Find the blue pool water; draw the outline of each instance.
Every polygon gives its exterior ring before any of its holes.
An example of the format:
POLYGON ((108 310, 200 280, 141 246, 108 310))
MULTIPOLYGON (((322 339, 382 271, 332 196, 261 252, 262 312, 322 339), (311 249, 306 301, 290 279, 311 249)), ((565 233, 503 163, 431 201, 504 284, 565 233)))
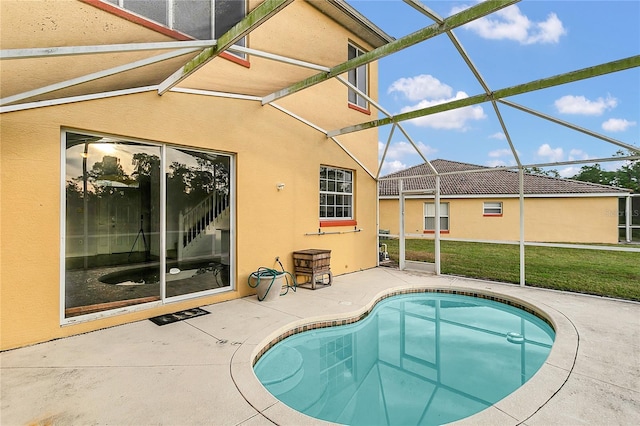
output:
POLYGON ((257 377, 274 396, 290 407, 315 418, 348 425, 427 425, 447 423, 472 415, 492 405, 514 391, 535 374, 547 358, 555 337, 553 329, 541 319, 523 310, 491 300, 454 294, 416 293, 391 297, 379 302, 367 318, 349 325, 316 329, 291 336, 271 348, 259 359, 254 368, 257 377))

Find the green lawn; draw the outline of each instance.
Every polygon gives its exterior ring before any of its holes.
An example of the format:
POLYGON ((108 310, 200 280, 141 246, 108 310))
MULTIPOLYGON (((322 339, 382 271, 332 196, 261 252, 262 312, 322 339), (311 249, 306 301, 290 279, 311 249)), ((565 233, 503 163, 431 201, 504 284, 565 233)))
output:
MULTIPOLYGON (((640 253, 558 248, 554 247, 525 247, 525 265, 526 285, 640 301, 640 253)), ((519 283, 519 246, 514 245, 441 241, 441 273, 447 274, 514 283, 519 283)), ((434 241, 423 239, 406 239, 406 260, 434 262, 434 241)), ((387 244, 390 258, 398 262, 398 239, 388 239, 380 242, 387 244)))

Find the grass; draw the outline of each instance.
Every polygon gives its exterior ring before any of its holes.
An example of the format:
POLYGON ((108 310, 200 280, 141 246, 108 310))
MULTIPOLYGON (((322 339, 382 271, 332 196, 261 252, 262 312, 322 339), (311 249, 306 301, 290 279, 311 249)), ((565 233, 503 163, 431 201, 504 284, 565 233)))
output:
MULTIPOLYGON (((631 300, 640 301, 640 253, 559 248, 555 247, 535 247, 527 246, 525 250, 525 275, 526 285, 631 300)), ((519 283, 519 245, 514 245, 441 241, 441 273, 446 274, 513 283, 519 283)), ((434 241, 423 239, 406 239, 406 260, 434 262, 434 241)), ((399 260, 397 239, 382 240, 388 247, 390 258, 395 261, 399 260)))

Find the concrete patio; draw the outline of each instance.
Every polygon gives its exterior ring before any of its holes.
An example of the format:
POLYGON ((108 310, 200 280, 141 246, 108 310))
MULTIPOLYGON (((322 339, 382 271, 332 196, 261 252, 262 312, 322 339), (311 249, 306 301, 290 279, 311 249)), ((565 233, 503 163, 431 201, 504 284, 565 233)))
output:
POLYGON ((533 378, 514 393, 483 412, 463 420, 458 424, 527 425, 633 425, 640 424, 640 304, 518 286, 385 268, 374 269, 335 277, 332 286, 314 290, 301 288, 273 302, 258 302, 255 296, 203 307, 211 314, 159 327, 150 321, 143 321, 1 353, 1 422, 5 426, 33 424, 76 425, 98 424, 107 425, 298 425, 327 424, 296 412, 276 400, 257 382, 251 367, 253 356, 269 341, 284 331, 313 318, 346 317, 368 308, 379 295, 391 288, 436 287, 475 290, 513 297, 541 308, 556 323, 557 339, 545 364, 533 378))

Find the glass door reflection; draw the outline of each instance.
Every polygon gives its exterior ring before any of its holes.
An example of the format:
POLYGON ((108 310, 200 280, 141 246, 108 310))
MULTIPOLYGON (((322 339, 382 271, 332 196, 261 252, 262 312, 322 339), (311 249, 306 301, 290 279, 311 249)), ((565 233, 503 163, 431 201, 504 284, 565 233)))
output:
POLYGON ((184 149, 167 148, 165 174, 166 172, 166 297, 172 297, 211 290, 230 286, 229 273, 230 243, 230 156, 207 153, 184 149))

